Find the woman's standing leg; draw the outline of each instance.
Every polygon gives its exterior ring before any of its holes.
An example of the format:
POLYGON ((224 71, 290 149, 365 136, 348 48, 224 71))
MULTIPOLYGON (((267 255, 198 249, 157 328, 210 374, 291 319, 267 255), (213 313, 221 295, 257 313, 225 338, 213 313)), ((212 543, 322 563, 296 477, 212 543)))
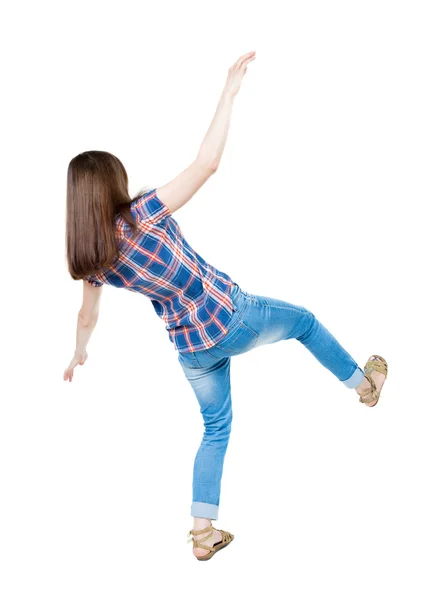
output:
MULTIPOLYGON (((225 456, 231 431, 232 413, 232 407, 230 377, 230 365, 232 360, 228 357, 213 361, 203 368, 198 364, 195 353, 179 354, 178 359, 188 380, 191 385, 199 403, 205 429, 202 440, 194 461, 191 514, 194 518, 193 530, 201 530, 209 526, 212 520, 217 520, 220 500, 221 481, 225 456)), ((222 539, 221 533, 214 531, 212 538, 206 540, 206 545, 211 546, 222 539)), ((194 548, 194 555, 204 555, 209 552, 200 548, 194 548)), ((199 540, 205 535, 199 535, 194 538, 199 540)))

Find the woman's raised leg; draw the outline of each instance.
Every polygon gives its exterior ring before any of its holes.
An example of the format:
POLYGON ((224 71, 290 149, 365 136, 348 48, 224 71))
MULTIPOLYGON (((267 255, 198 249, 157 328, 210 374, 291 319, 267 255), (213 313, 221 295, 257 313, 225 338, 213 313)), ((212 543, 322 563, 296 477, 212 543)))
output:
POLYGON ((255 347, 275 342, 294 338, 303 344, 325 368, 329 370, 348 388, 364 387, 364 382, 369 385, 365 379, 363 370, 332 334, 316 317, 312 312, 303 306, 291 303, 280 299, 252 294, 245 292, 246 302, 242 319, 244 323, 259 335, 255 347))

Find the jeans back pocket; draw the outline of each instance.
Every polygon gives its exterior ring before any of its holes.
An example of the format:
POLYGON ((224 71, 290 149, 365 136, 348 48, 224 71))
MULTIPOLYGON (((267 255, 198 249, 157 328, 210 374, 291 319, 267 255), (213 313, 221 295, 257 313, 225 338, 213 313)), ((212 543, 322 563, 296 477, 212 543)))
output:
POLYGON ((219 342, 207 350, 207 353, 216 358, 221 358, 225 356, 233 356, 244 353, 250 350, 255 346, 259 336, 258 333, 253 330, 248 326, 238 316, 237 320, 224 338, 219 342))

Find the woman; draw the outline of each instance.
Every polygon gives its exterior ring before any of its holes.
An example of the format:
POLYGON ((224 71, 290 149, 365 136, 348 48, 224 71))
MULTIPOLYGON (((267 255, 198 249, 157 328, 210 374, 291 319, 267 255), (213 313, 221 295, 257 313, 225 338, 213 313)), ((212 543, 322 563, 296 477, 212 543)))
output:
POLYGON ((67 182, 67 256, 69 272, 74 280, 84 279, 84 296, 78 319, 75 354, 64 374, 64 379, 72 381, 74 368, 87 360, 86 346, 97 320, 101 290, 104 283, 146 295, 165 324, 183 370, 197 397, 205 426, 202 442, 195 458, 193 474, 192 528, 193 552, 198 560, 207 560, 233 540, 233 534, 213 528, 211 521, 218 518, 221 479, 232 419, 230 380, 230 358, 262 345, 293 338, 304 344, 320 363, 348 387, 356 389, 361 402, 371 407, 377 403, 387 372, 387 362, 378 355, 371 356, 363 370, 307 308, 278 299, 250 294, 242 289, 230 276, 207 263, 187 242, 173 214, 189 200, 218 168, 227 136, 233 102, 249 63, 256 58, 254 51, 240 57, 230 69, 215 115, 194 162, 168 184, 130 198, 126 171, 118 158, 106 152, 92 151, 75 156, 69 164, 67 182))

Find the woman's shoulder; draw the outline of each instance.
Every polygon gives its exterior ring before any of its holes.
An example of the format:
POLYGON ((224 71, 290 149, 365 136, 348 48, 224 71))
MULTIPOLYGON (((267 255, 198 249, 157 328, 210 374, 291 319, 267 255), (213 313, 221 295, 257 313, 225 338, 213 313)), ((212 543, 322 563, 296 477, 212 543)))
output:
POLYGON ((160 199, 157 194, 157 188, 152 188, 140 193, 130 204, 132 214, 136 217, 136 220, 153 224, 159 223, 164 219, 171 216, 171 213, 169 209, 160 199))

